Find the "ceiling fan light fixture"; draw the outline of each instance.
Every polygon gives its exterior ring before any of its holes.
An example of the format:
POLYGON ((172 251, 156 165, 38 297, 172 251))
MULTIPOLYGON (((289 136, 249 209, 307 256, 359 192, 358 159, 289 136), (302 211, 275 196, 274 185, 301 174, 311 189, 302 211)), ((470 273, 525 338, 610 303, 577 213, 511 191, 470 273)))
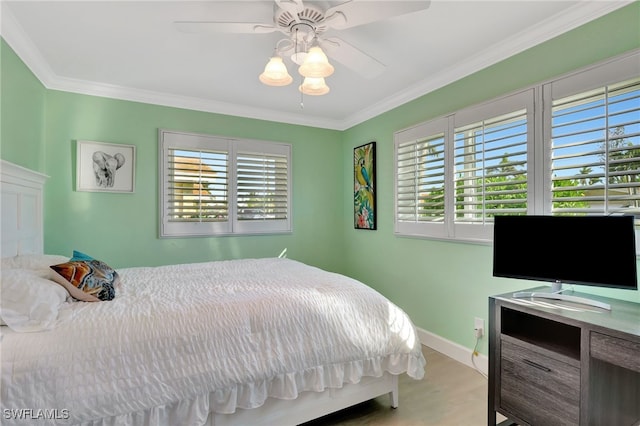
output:
POLYGON ((303 63, 298 70, 301 75, 305 77, 322 78, 330 76, 334 71, 334 67, 329 63, 326 55, 319 46, 312 46, 307 53, 303 63))
POLYGON ((324 78, 320 77, 305 77, 303 84, 299 86, 299 90, 304 94, 308 95, 317 96, 327 94, 330 90, 329 86, 326 85, 324 78))
POLYGON ((290 58, 292 61, 293 62, 298 65, 302 65, 304 62, 307 55, 307 53, 305 52, 297 52, 293 54, 292 54, 290 58))
POLYGON ((291 83, 293 80, 292 76, 287 72, 286 66, 280 56, 272 56, 266 66, 263 73, 259 75, 259 79, 263 84, 271 86, 285 86, 291 83))

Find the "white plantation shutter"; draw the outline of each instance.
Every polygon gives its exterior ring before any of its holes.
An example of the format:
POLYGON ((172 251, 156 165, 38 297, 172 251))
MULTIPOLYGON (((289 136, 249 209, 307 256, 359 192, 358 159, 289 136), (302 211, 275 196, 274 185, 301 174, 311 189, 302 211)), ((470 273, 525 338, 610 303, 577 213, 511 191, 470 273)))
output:
POLYGON ((291 145, 262 142, 250 142, 242 141, 237 144, 236 155, 236 194, 235 209, 237 216, 235 227, 238 233, 286 232, 291 230, 291 145))
POLYGON ((248 140, 235 140, 206 135, 172 132, 161 129, 159 137, 160 146, 161 202, 161 224, 160 235, 164 237, 218 235, 231 234, 291 232, 291 180, 290 169, 291 147, 287 144, 248 140))
POLYGON ((396 213, 395 230, 397 234, 477 241, 491 240, 493 216, 499 214, 527 214, 533 173, 530 159, 532 155, 534 90, 530 89, 484 104, 468 108, 446 117, 439 118, 395 133, 396 183, 395 193, 396 213))
POLYGON ((432 235, 444 236, 446 231, 444 226, 445 216, 445 146, 447 123, 447 119, 441 119, 396 133, 394 146, 396 163, 395 190, 396 232, 401 234, 418 235, 428 232, 432 235))
POLYGON ((168 164, 168 196, 167 217, 169 221, 203 222, 228 221, 228 195, 227 182, 228 154, 223 152, 215 152, 169 149, 168 164))
POLYGON ((286 156, 248 154, 240 153, 238 157, 237 168, 237 214, 238 220, 272 220, 287 219, 288 215, 288 162, 286 156))
POLYGON ((452 158, 452 212, 449 218, 452 229, 451 235, 457 239, 472 240, 491 240, 493 231, 493 217, 497 215, 527 214, 529 207, 534 173, 532 168, 534 104, 534 90, 526 90, 488 103, 460 111, 453 116, 454 124, 452 158))
POLYGON ((399 221, 444 221, 444 215, 444 135, 440 134, 403 143, 398 146, 398 172, 397 179, 398 207, 397 212, 399 221))
POLYGON ((608 214, 640 208, 640 77, 624 81, 553 100, 551 132, 551 212, 555 214, 608 214))
POLYGON ((525 214, 527 210, 527 151, 528 133, 526 108, 470 124, 455 129, 455 141, 454 164, 455 170, 454 185, 456 192, 454 204, 455 208, 455 221, 459 223, 483 223, 496 214, 525 214))
POLYGON ((498 215, 568 215, 632 213, 640 217, 640 50, 604 62, 493 100, 469 107, 394 133, 395 175, 395 231, 397 235, 480 242, 490 242, 493 236, 493 218, 498 215))

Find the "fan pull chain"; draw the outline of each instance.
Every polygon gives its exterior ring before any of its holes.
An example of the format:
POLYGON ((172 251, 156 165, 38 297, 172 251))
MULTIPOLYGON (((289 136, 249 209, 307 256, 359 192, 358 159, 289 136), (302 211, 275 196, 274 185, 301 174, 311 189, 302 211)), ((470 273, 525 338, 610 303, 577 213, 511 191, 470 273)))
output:
MULTIPOLYGON (((295 42, 295 50, 294 54, 297 55, 298 53, 298 33, 299 29, 297 28, 294 30, 296 31, 295 42)), ((303 95, 302 91, 300 91, 300 109, 303 110, 304 108, 303 95)))

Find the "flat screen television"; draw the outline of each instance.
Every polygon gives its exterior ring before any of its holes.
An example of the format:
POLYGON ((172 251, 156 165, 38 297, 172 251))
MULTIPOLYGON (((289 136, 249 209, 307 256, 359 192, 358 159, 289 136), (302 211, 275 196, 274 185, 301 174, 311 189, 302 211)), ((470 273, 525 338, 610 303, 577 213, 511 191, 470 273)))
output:
POLYGON ((494 221, 493 262, 493 275, 497 277, 505 277, 548 282, 552 283, 550 291, 531 293, 523 292, 515 293, 513 297, 540 297, 572 301, 610 309, 607 304, 594 303, 590 300, 561 294, 563 283, 634 290, 638 288, 637 279, 634 216, 552 216, 532 215, 530 216, 495 216, 494 221))

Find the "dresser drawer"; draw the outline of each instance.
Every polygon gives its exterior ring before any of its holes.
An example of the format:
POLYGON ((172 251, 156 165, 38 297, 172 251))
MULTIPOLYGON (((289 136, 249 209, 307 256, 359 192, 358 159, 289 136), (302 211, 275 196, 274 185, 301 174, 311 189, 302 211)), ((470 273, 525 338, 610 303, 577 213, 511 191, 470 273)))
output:
POLYGON ((501 371, 500 404, 501 408, 527 421, 533 425, 577 425, 579 421, 580 391, 580 370, 576 367, 548 357, 543 354, 508 341, 501 340, 501 371))
POLYGON ((640 342, 633 342, 591 331, 590 353, 592 357, 596 358, 621 367, 640 373, 640 342))

